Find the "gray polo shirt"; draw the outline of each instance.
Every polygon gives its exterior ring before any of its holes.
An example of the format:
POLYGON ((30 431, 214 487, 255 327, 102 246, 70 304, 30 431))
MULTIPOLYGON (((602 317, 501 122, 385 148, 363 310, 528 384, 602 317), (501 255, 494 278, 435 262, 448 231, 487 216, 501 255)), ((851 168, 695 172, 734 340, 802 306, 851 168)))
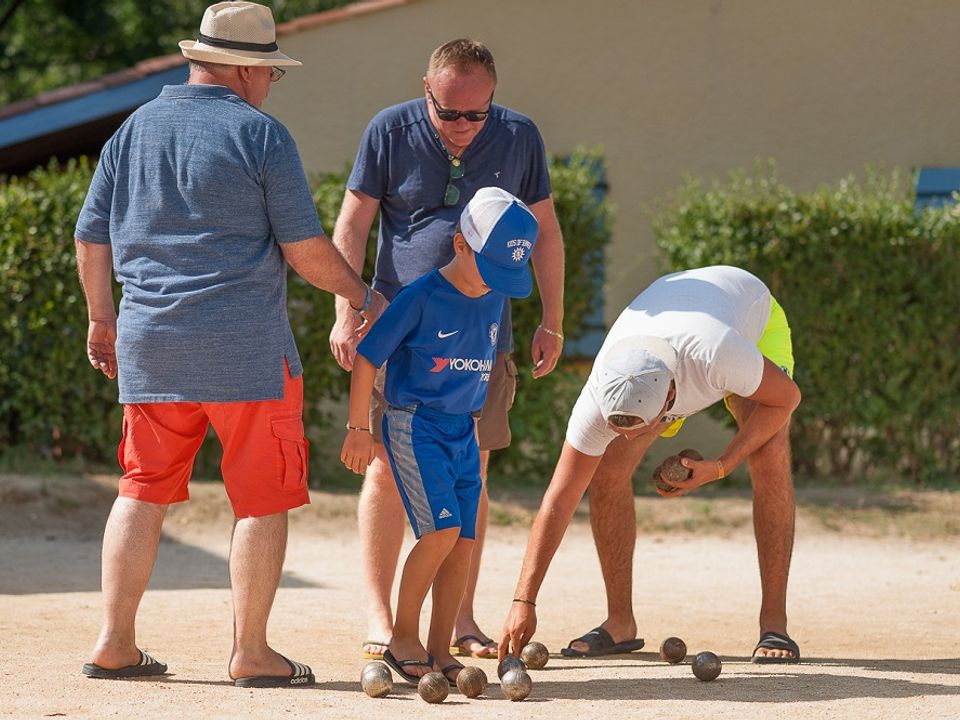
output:
POLYGON ((138 109, 106 143, 74 232, 78 240, 111 245, 115 275, 122 288, 117 337, 118 379, 121 403, 184 401, 211 402, 251 401, 283 398, 285 358, 294 377, 303 372, 286 311, 287 266, 279 246, 323 234, 293 139, 283 125, 220 85, 165 86, 159 97, 138 109))

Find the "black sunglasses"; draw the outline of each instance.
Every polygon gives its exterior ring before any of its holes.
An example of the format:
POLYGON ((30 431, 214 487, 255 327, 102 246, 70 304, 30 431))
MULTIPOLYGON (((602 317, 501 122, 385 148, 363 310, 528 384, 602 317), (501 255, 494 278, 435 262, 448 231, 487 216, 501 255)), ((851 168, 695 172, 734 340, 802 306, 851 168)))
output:
MULTIPOLYGON (((447 122, 453 122, 462 117, 471 122, 482 122, 488 117, 490 110, 480 111, 461 111, 443 108, 440 106, 432 92, 431 88, 427 85, 427 92, 430 98, 438 118, 442 121, 447 122)), ((492 94, 487 104, 492 103, 492 94)))
POLYGON ((450 156, 449 178, 445 189, 444 198, 444 206, 447 207, 457 205, 460 199, 460 190, 453 184, 453 180, 463 178, 465 171, 465 166, 460 158, 450 156))

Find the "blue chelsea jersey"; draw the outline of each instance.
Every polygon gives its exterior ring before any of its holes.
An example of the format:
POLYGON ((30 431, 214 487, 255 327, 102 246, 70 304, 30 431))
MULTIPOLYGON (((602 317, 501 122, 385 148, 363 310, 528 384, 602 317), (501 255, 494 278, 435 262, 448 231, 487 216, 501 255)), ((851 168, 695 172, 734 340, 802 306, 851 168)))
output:
POLYGON ((496 353, 500 322, 505 296, 494 292, 475 298, 465 296, 446 280, 437 269, 424 275, 399 292, 387 309, 358 347, 358 352, 378 368, 388 361, 384 394, 388 403, 397 407, 421 405, 450 414, 464 414, 478 411, 483 406, 496 353))

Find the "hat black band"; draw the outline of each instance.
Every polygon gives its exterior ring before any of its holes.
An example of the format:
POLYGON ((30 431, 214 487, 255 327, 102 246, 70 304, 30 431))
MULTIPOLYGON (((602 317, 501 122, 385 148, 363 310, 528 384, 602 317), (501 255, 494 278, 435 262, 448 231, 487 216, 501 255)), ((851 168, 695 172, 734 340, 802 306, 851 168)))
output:
POLYGON ((261 52, 274 52, 279 50, 278 46, 276 42, 262 44, 233 41, 213 38, 198 32, 198 41, 208 45, 230 49, 261 52))

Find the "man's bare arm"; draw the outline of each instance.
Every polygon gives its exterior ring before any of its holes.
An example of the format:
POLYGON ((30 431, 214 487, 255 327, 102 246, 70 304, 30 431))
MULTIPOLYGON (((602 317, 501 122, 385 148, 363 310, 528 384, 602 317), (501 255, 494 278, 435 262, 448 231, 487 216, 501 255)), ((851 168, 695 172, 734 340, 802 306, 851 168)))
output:
POLYGON ((531 258, 542 303, 541 323, 534 335, 531 345, 531 353, 534 364, 533 377, 542 377, 554 369, 562 351, 564 276, 564 250, 562 234, 551 196, 529 207, 539 223, 538 239, 531 258))
MULTIPOLYGON (((362 272, 368 235, 379 206, 379 200, 358 191, 346 190, 334 232, 333 244, 350 266, 359 276, 362 272)), ((357 345, 357 319, 345 297, 337 296, 336 301, 336 320, 330 334, 330 342, 331 350, 338 364, 345 370, 351 371, 357 345)))
POLYGON ((112 282, 112 245, 92 243, 75 240, 79 278, 86 300, 88 315, 87 353, 90 364, 111 379, 117 376, 117 364, 115 348, 117 315, 113 297, 112 282))
MULTIPOLYGON (((308 282, 316 287, 341 296, 354 308, 361 308, 365 303, 368 287, 337 250, 327 236, 323 235, 292 243, 285 243, 280 245, 283 254, 289 265, 308 282)), ((384 298, 375 291, 371 291, 371 302, 361 315, 365 320, 372 323, 379 317, 386 305, 384 298)))

